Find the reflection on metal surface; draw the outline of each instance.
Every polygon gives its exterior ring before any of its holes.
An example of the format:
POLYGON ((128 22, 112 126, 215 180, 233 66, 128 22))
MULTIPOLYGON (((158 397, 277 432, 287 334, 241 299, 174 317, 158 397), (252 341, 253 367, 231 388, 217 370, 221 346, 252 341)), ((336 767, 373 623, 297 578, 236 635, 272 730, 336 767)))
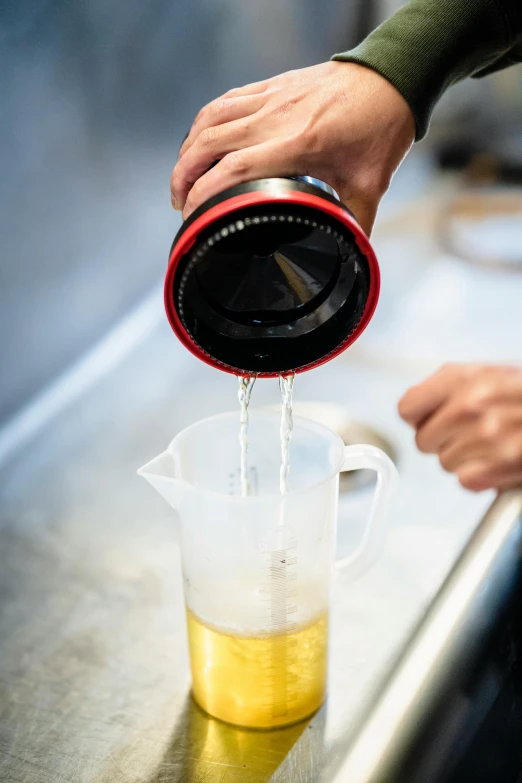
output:
MULTIPOLYGON (((264 783, 270 780, 281 763, 304 732, 308 730, 314 741, 320 740, 320 725, 312 728, 309 720, 278 731, 251 731, 230 726, 206 715, 188 695, 183 710, 177 719, 168 738, 162 744, 161 758, 153 757, 152 768, 140 782, 146 783, 170 783, 186 781, 191 783, 197 781, 237 783, 247 780, 251 783, 264 783)), ((99 783, 120 780, 123 772, 126 780, 133 780, 133 772, 138 768, 143 768, 143 760, 150 752, 152 731, 137 737, 113 759, 104 770, 99 783)))
POLYGON ((403 774, 408 754, 423 727, 423 721, 434 710, 459 670, 472 658, 499 611, 507 590, 514 578, 521 557, 522 489, 501 494, 494 502, 451 572, 379 697, 370 709, 360 731, 335 777, 335 783, 393 783, 406 779, 403 774))
POLYGON ((335 198, 340 200, 337 191, 333 190, 335 189, 329 185, 321 180, 310 176, 298 176, 294 177, 290 177, 290 179, 294 179, 308 183, 326 192, 335 198))

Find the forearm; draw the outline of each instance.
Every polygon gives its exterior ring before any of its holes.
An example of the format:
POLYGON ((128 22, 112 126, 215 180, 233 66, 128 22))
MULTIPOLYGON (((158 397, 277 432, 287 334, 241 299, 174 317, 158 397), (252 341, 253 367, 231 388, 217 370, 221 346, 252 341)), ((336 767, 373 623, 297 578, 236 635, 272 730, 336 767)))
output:
POLYGON ((374 69, 390 81, 408 102, 416 121, 417 141, 425 135, 434 106, 445 90, 453 84, 468 76, 478 76, 522 60, 522 0, 412 0, 379 27, 357 47, 351 51, 335 55, 332 59, 359 63, 374 69))

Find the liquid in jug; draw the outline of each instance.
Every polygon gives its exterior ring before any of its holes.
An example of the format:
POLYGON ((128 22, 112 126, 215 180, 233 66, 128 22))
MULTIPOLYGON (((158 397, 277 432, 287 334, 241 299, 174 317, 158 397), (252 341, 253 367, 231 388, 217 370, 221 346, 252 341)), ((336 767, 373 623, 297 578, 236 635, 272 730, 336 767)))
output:
POLYGON ((213 628, 187 610, 188 633, 194 698, 205 711, 225 722, 257 728, 272 728, 297 722, 315 713, 324 701, 326 689, 327 661, 328 616, 325 612, 310 624, 294 628, 287 633, 243 636, 228 630, 213 628))

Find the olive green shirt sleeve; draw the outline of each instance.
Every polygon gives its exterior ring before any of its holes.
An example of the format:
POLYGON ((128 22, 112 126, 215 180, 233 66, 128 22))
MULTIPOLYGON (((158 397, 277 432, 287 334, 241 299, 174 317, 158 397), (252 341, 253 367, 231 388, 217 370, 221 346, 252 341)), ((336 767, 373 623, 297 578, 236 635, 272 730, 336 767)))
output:
POLYGON ((360 45, 350 51, 334 55, 332 59, 362 64, 375 70, 391 82, 408 102, 416 122, 416 137, 418 141, 426 134, 431 114, 436 103, 447 88, 468 76, 478 77, 522 61, 522 0, 411 0, 365 39, 360 45))

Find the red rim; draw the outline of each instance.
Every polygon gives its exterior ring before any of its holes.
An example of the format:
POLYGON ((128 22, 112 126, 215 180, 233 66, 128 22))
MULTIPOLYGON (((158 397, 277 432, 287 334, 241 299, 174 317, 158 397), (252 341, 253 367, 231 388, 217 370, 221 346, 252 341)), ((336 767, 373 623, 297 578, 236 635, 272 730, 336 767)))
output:
MULTIPOLYGON (((317 367, 333 359, 355 342, 370 322, 378 302, 380 287, 380 271, 374 251, 366 235, 352 216, 344 209, 318 196, 304 192, 292 191, 282 195, 275 195, 259 191, 255 191, 235 196, 214 206, 204 213, 189 226, 172 249, 166 274, 164 294, 166 312, 170 324, 177 337, 188 350, 199 359, 213 367, 237 376, 244 374, 241 370, 225 364, 211 356, 195 343, 185 329, 176 311, 174 300, 172 295, 174 276, 180 260, 192 247, 201 231, 215 221, 247 206, 277 203, 289 203, 315 208, 333 217, 350 229, 354 236, 358 247, 367 259, 370 270, 370 287, 367 302, 361 318, 355 330, 335 349, 320 359, 284 374, 300 373, 317 367)), ((282 373, 274 372, 261 372, 255 374, 259 377, 277 377, 282 373)))

